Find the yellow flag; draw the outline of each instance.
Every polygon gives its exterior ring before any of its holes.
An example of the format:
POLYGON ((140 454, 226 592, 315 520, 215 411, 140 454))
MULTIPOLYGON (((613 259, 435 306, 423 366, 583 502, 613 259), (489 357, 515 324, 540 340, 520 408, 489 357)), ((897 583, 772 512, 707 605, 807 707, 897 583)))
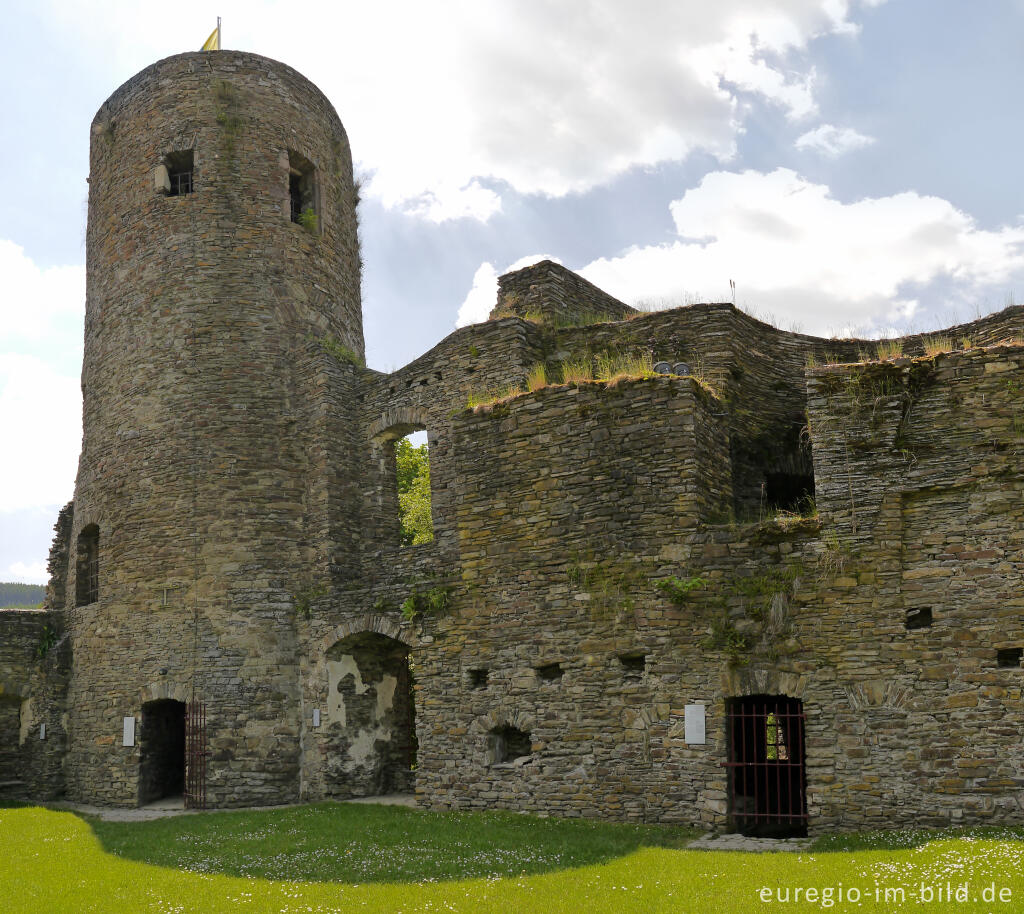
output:
POLYGON ((219 25, 211 34, 200 50, 202 51, 219 50, 220 48, 220 28, 219 25))

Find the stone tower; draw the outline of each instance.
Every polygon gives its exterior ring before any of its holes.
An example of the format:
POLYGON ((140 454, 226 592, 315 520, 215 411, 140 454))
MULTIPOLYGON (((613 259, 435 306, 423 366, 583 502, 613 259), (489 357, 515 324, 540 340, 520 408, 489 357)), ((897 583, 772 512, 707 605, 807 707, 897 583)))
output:
POLYGON ((84 437, 75 494, 66 616, 76 658, 69 697, 67 780, 70 797, 129 806, 174 791, 181 778, 182 704, 194 695, 207 701, 211 804, 283 802, 298 791, 300 708, 294 604, 332 572, 345 576, 346 554, 328 545, 351 513, 343 477, 350 420, 344 391, 323 382, 324 358, 342 353, 359 363, 363 355, 355 192, 348 139, 333 106, 313 84, 284 64, 249 53, 220 51, 176 55, 155 63, 125 83, 102 105, 92 124, 88 229, 88 276, 83 375, 84 437))

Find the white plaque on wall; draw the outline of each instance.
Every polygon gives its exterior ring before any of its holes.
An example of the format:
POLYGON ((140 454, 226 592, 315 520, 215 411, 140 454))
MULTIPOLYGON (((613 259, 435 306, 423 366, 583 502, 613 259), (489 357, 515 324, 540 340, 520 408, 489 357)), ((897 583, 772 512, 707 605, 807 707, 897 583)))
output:
POLYGON ((312 727, 319 727, 321 723, 320 713, 320 709, 313 709, 312 714, 312 727))
POLYGON ((39 733, 39 739, 44 741, 46 734, 46 724, 41 722, 39 733))
POLYGON ((685 742, 692 745, 701 745, 706 743, 705 726, 705 706, 700 704, 690 704, 685 706, 684 730, 685 742))
POLYGON ((124 717, 123 722, 123 746, 132 747, 135 745, 135 717, 124 717))

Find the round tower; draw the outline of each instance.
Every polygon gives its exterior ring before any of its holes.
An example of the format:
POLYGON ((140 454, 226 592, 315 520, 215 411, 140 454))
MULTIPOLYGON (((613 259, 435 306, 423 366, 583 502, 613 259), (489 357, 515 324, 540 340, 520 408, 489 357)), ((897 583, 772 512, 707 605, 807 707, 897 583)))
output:
POLYGON ((286 65, 247 52, 217 51, 182 54, 157 62, 126 82, 101 107, 92 124, 87 252, 88 270, 83 377, 83 444, 75 495, 67 611, 75 659, 70 694, 68 789, 72 798, 131 806, 181 789, 183 708, 194 696, 207 704, 208 799, 215 806, 281 802, 297 797, 300 715, 294 605, 316 584, 312 568, 333 561, 319 532, 330 527, 324 431, 339 408, 322 380, 324 353, 359 363, 363 355, 354 182, 347 136, 332 105, 313 84, 286 65))

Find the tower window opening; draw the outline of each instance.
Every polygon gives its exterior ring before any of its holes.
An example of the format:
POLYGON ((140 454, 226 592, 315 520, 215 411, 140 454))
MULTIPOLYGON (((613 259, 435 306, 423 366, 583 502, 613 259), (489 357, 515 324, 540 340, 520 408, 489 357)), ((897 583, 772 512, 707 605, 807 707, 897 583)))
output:
POLYGON ((305 158, 296 152, 289 150, 289 181, 290 217, 291 221, 311 230, 316 227, 317 214, 315 172, 313 165, 305 158))
POLYGON ((76 567, 76 606, 83 606, 98 602, 99 542, 99 530, 96 524, 86 526, 79 535, 77 542, 76 567))
POLYGON ((167 196, 178 196, 192 193, 194 189, 194 150, 188 150, 169 153, 165 158, 164 163, 170 185, 167 196))
POLYGON ((397 492, 402 546, 420 545, 432 542, 434 537, 431 509, 431 488, 429 454, 426 430, 420 430, 394 442, 397 492))

